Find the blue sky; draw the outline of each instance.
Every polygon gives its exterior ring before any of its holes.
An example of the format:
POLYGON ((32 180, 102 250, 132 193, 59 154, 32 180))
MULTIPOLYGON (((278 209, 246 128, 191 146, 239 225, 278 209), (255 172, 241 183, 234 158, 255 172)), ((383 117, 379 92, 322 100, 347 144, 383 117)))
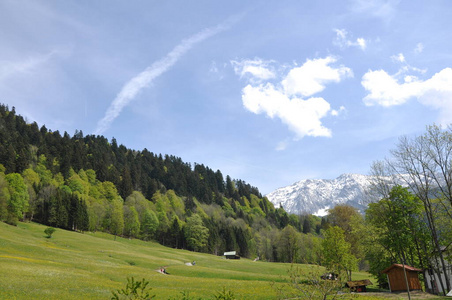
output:
POLYGON ((0 6, 0 102, 13 106, 29 121, 73 135, 76 129, 86 134, 101 134, 130 148, 177 156, 190 163, 202 163, 233 178, 242 179, 266 193, 303 179, 313 178, 332 179, 343 173, 368 173, 372 162, 387 157, 401 136, 421 134, 429 124, 450 124, 452 119, 452 2, 448 1, 232 1, 41 1, 1 0, 0 6))

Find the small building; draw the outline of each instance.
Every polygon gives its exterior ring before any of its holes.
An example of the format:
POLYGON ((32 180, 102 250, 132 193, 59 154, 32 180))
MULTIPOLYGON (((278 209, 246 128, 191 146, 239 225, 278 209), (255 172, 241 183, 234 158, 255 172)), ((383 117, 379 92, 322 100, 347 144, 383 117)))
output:
POLYGON ((228 252, 224 252, 224 255, 226 259, 239 259, 241 258, 237 255, 236 251, 230 251, 228 252))
MULTIPOLYGON (((426 270, 425 274, 425 286, 426 292, 437 294, 445 294, 449 291, 446 290, 447 285, 446 281, 446 277, 444 273, 435 271, 438 267, 435 259, 432 259, 430 262, 431 265, 436 266, 436 268, 430 268, 426 270)), ((452 243, 446 247, 442 246, 441 250, 443 253, 445 260, 447 276, 448 276, 451 287, 452 285, 452 260, 447 261, 447 257, 452 257, 452 243)), ((448 296, 452 296, 452 291, 450 291, 448 296)))
POLYGON ((369 279, 365 279, 365 280, 352 281, 348 281, 345 285, 346 287, 350 288, 350 291, 355 292, 366 292, 367 290, 366 286, 368 285, 372 285, 372 283, 369 279))
POLYGON ((405 279, 404 270, 405 267, 408 286, 410 291, 415 290, 422 290, 421 284, 419 280, 419 272, 423 271, 420 269, 405 265, 399 264, 394 264, 382 271, 382 273, 387 274, 390 292, 398 292, 407 291, 406 283, 405 279))

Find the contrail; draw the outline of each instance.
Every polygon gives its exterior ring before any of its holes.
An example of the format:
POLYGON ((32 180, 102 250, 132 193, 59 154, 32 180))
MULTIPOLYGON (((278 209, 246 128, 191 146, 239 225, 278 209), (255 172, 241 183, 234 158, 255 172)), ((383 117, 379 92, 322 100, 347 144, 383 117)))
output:
POLYGON ((234 17, 223 23, 217 26, 205 29, 198 33, 186 39, 185 39, 163 58, 157 61, 156 61, 142 72, 127 82, 116 97, 107 110, 104 117, 98 122, 95 134, 102 134, 109 128, 114 119, 118 117, 124 107, 130 103, 142 89, 150 85, 153 80, 170 69, 180 58, 196 44, 229 28, 231 23, 236 21, 238 17, 234 17))

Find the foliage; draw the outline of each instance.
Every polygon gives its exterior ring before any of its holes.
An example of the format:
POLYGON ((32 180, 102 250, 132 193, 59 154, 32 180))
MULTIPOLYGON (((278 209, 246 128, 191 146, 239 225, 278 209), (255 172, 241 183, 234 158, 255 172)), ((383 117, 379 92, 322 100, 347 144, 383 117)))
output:
POLYGON ((300 247, 300 234, 295 230, 293 226, 288 225, 281 231, 280 238, 280 242, 278 243, 280 256, 280 261, 294 263, 299 255, 300 247))
POLYGON ((22 176, 17 173, 11 173, 4 176, 7 182, 9 187, 9 200, 7 203, 7 223, 14 225, 16 225, 18 220, 23 218, 24 214, 28 211, 28 200, 29 198, 28 191, 22 176))
POLYGON ((332 226, 327 229, 324 233, 324 239, 322 243, 324 258, 324 263, 328 270, 334 273, 342 275, 345 273, 347 276, 348 280, 351 280, 351 272, 357 269, 357 260, 355 256, 351 253, 351 247, 350 243, 346 242, 345 239, 344 231, 337 226, 332 226))
POLYGON ((243 257, 254 258, 259 256, 262 260, 296 262, 320 262, 318 247, 315 235, 319 234, 320 219, 316 217, 290 215, 281 207, 277 208, 254 187, 241 180, 236 180, 202 164, 189 164, 174 156, 155 154, 145 149, 139 151, 120 146, 114 138, 110 141, 101 136, 86 135, 77 130, 73 136, 48 129, 35 123, 29 124, 12 109, 0 104, 0 165, 0 221, 16 224, 20 220, 38 222, 47 226, 83 232, 106 232, 119 236, 157 241, 166 246, 206 252, 219 255, 226 251, 236 250, 243 257), (290 247, 281 247, 282 243, 290 247))
MULTIPOLYGON (((375 233, 374 248, 369 248, 367 253, 374 255, 379 252, 370 262, 375 274, 379 272, 391 263, 402 263, 422 268, 426 262, 425 252, 420 249, 428 249, 427 243, 431 238, 428 234, 428 230, 425 225, 423 214, 423 205, 419 198, 408 191, 408 189, 397 185, 390 190, 388 197, 381 200, 375 203, 370 203, 366 213, 366 219, 373 228, 375 233), (382 262, 386 262, 386 266, 382 265, 382 262), (376 269, 374 265, 379 266, 376 269)), ((383 277, 380 281, 385 281, 383 277)))
POLYGON ((208 234, 208 230, 203 224, 201 217, 197 214, 193 214, 192 216, 187 219, 187 223, 185 227, 185 235, 187 240, 188 246, 197 251, 201 250, 207 244, 208 234))
POLYGON ((347 291, 342 288, 343 282, 339 280, 323 280, 321 277, 325 269, 319 266, 311 265, 306 268, 300 268, 299 266, 291 265, 290 269, 287 271, 288 275, 288 284, 278 286, 274 285, 274 287, 277 291, 279 299, 287 299, 291 298, 298 299, 319 299, 321 300, 347 298, 348 296, 347 291))
POLYGON ((389 192, 393 186, 403 183, 409 187, 410 191, 422 201, 424 221, 431 237, 430 248, 422 249, 426 257, 430 257, 428 262, 436 271, 444 274, 444 280, 439 280, 444 290, 451 290, 451 284, 442 247, 448 244, 444 239, 445 235, 437 216, 444 214, 448 216, 450 222, 452 215, 452 126, 443 127, 436 125, 427 126, 426 131, 421 135, 412 137, 402 136, 395 149, 391 151, 391 157, 383 162, 378 162, 373 165, 372 170, 376 179, 375 189, 380 198, 387 198, 389 192))
POLYGON ((51 238, 53 234, 56 230, 56 229, 52 227, 49 227, 45 229, 44 232, 45 233, 47 238, 51 238))
POLYGON ((327 215, 328 224, 340 227, 344 232, 345 241, 349 243, 351 248, 350 249, 351 253, 358 259, 364 259, 364 254, 362 248, 362 237, 366 234, 363 231, 362 225, 364 224, 363 216, 359 213, 357 209, 351 206, 342 204, 343 205, 337 205, 333 208, 328 210, 328 217, 327 215))
POLYGON ((155 298, 157 296, 149 294, 153 288, 149 287, 148 288, 149 282, 143 278, 141 281, 135 281, 134 277, 129 277, 131 278, 127 278, 127 283, 125 289, 119 289, 116 291, 112 291, 113 296, 110 298, 113 300, 125 299, 142 300, 146 300, 155 298))
POLYGON ((220 300, 234 300, 236 299, 233 292, 229 290, 226 290, 226 287, 223 287, 223 289, 215 294, 213 298, 213 299, 220 300))

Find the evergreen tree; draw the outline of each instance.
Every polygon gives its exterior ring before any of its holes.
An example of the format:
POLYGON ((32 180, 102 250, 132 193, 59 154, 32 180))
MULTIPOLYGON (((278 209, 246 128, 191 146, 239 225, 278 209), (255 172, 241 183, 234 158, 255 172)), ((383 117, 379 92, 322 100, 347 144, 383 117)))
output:
POLYGON ((181 248, 183 244, 184 234, 183 236, 182 224, 177 215, 174 215, 171 223, 170 232, 170 239, 171 237, 170 243, 169 243, 171 247, 177 248, 181 248))
POLYGON ((303 225, 303 233, 306 234, 310 233, 311 231, 311 224, 309 220, 309 217, 308 216, 304 216, 303 225))
POLYGON ((123 170, 120 183, 119 192, 122 198, 125 199, 133 192, 132 180, 129 168, 126 166, 123 170))

